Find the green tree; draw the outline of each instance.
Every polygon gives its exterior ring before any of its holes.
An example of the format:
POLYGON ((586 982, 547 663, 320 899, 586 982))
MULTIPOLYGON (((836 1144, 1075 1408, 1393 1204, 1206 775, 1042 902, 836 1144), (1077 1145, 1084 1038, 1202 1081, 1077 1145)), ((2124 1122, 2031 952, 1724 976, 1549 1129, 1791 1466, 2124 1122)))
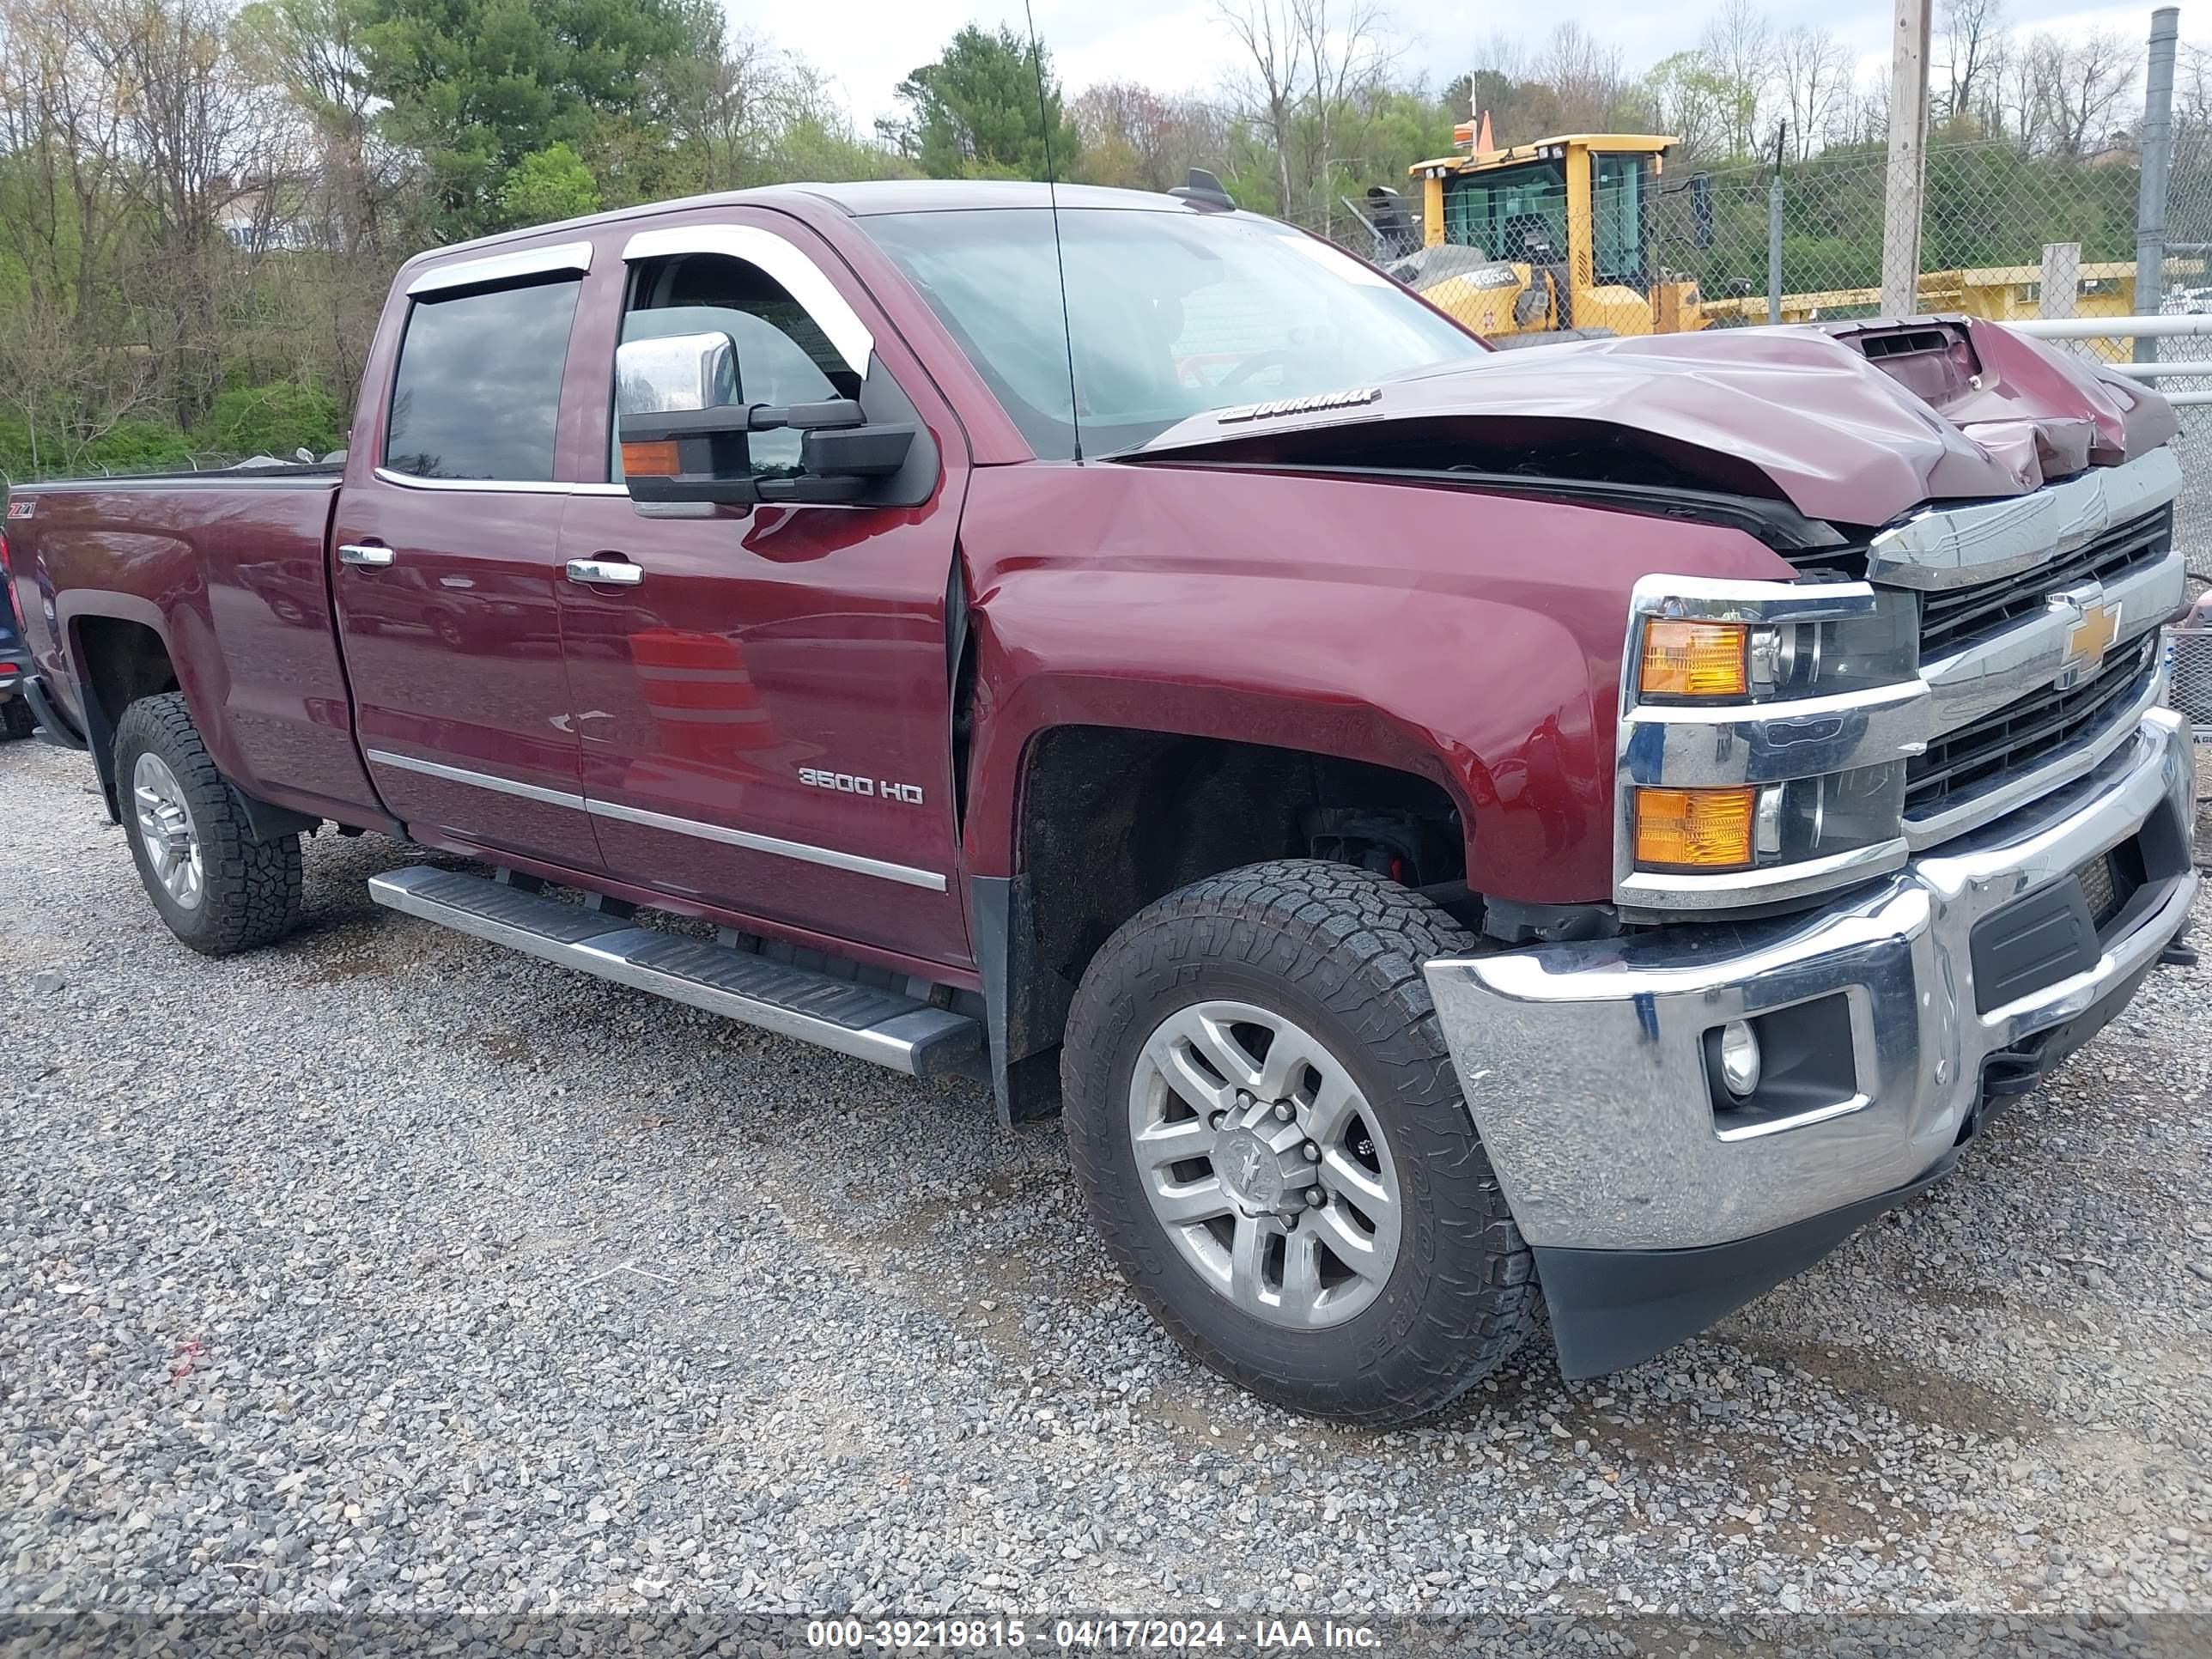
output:
POLYGON ((938 60, 912 71, 896 90, 908 112, 905 121, 878 125, 885 136, 929 177, 1043 179, 1070 176, 1079 160, 1079 138, 1050 70, 1048 56, 1005 26, 992 33, 973 25, 960 29, 938 60))
POLYGON ((680 58, 699 41, 705 0, 367 0, 374 18, 359 33, 368 88, 387 103, 376 118, 385 137, 420 155, 428 172, 435 231, 457 239, 495 228, 506 216, 501 193, 508 174, 528 156, 564 142, 586 162, 600 149, 619 153, 642 148, 629 142, 630 129, 665 130, 664 66, 680 58))
POLYGON ((600 193, 592 172, 567 143, 557 143, 526 156, 507 174, 501 193, 501 208, 507 223, 517 226, 542 224, 597 212, 601 205, 600 193))
POLYGON ((337 399, 323 386, 288 380, 258 386, 235 386, 219 393, 194 436, 204 449, 240 456, 266 454, 289 459, 295 450, 302 447, 319 454, 339 447, 344 417, 337 399))

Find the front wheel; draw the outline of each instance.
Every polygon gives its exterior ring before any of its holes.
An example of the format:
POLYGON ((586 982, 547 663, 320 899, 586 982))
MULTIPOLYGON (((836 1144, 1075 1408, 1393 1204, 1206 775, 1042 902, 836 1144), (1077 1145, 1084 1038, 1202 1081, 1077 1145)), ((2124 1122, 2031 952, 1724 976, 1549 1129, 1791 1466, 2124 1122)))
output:
POLYGON ((134 861, 150 899, 167 926, 182 942, 208 956, 224 956, 271 943, 289 932, 299 916, 304 872, 297 834, 264 842, 255 837, 239 796, 223 780, 204 747, 181 694, 169 693, 133 702, 118 724, 113 753, 116 776, 134 861))
POLYGON ((1534 1270, 1474 1129, 1431 1001, 1422 963, 1473 949, 1474 939, 1432 903, 1371 872, 1321 861, 1280 860, 1212 878, 1170 895, 1121 927, 1088 966, 1072 1011, 1062 1055, 1071 1158, 1088 1205, 1122 1272, 1156 1316, 1196 1358, 1254 1393, 1297 1411, 1351 1422, 1402 1422, 1445 1405, 1500 1364, 1540 1319, 1534 1270))

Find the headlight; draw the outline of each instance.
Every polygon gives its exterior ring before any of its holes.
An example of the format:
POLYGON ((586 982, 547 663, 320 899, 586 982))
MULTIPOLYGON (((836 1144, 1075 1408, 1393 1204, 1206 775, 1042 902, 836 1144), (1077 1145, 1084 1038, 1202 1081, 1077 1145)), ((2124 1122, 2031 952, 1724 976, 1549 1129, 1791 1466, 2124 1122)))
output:
POLYGON ((1753 787, 1698 789, 1637 787, 1631 801, 1635 829, 1634 863, 1640 869, 1715 872, 1809 861, 1857 850, 1893 839, 1898 835, 1906 779, 1901 761, 1753 787))
POLYGON ((1645 625, 1638 687, 1641 695, 1692 697, 1742 696, 1748 694, 1748 629, 1741 625, 1654 619, 1645 625))
POLYGON ((1734 622, 1654 616, 1644 619, 1633 690, 1638 700, 1661 703, 1724 700, 1765 701, 1825 696, 1898 682, 1917 667, 1917 617, 1908 601, 1886 596, 1863 615, 1819 621, 1734 622))
POLYGON ((1615 897, 1631 911, 1668 913, 1763 905, 1825 890, 1901 863, 1905 761, 1928 738, 1928 689, 1919 678, 1917 614, 1911 596, 1848 581, 1766 582, 1651 577, 1637 584, 1621 694, 1615 897))
POLYGON ((1759 793, 1752 788, 1688 789, 1656 787, 1638 789, 1634 799, 1636 860, 1639 866, 1650 868, 1721 870, 1749 867, 1753 857, 1753 824, 1759 793))

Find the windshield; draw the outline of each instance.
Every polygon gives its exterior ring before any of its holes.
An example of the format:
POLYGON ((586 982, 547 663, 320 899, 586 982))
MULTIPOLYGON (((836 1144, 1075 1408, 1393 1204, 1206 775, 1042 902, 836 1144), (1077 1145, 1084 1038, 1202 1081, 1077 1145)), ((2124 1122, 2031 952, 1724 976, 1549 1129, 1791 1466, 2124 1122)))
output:
POLYGON ((1223 407, 1340 391, 1485 351, 1473 337, 1366 266, 1317 240, 1266 219, 1119 209, 1062 209, 1057 260, 1051 212, 1023 207, 872 216, 861 223, 931 304, 1041 458, 1069 459, 1075 452, 1059 268, 1064 258, 1073 345, 1074 405, 1085 453, 1095 457, 1140 445, 1184 418, 1223 407))
POLYGON ((1446 181, 1443 208, 1445 242, 1479 247, 1490 259, 1542 264, 1558 262, 1567 247, 1565 163, 1554 160, 1454 176, 1446 181))

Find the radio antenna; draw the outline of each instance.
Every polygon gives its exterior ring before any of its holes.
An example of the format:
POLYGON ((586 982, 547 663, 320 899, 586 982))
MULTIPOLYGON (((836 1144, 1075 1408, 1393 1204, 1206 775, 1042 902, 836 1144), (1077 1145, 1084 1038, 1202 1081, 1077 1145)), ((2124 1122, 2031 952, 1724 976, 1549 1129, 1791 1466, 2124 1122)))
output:
POLYGON ((1070 394, 1070 419, 1073 439, 1073 459, 1079 465, 1083 460, 1072 328, 1062 238, 1057 204, 1056 172, 1052 152, 1053 122, 1047 94, 1041 43, 1036 27, 1030 0, 1024 0, 1024 13, 1031 41, 1033 69, 1036 74, 1048 197, 1060 294, 1070 394))

